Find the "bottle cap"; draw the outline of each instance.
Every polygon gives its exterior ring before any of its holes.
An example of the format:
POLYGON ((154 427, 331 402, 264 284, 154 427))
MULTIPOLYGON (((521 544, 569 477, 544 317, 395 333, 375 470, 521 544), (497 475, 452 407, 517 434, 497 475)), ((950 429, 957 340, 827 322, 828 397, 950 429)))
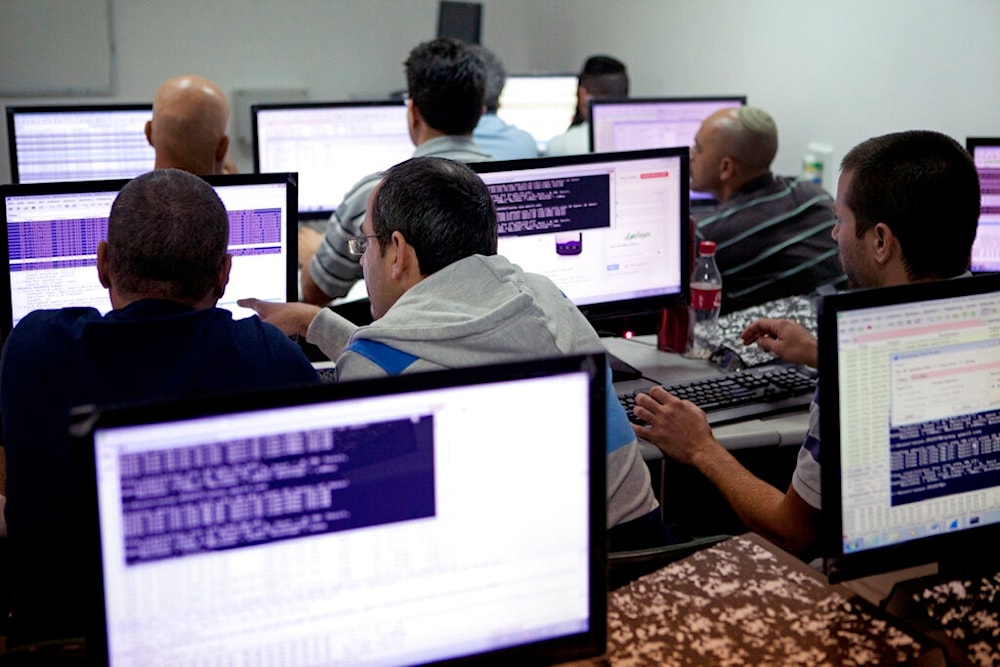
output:
POLYGON ((705 240, 700 242, 698 248, 699 253, 703 255, 714 255, 716 251, 716 243, 712 241, 705 240))

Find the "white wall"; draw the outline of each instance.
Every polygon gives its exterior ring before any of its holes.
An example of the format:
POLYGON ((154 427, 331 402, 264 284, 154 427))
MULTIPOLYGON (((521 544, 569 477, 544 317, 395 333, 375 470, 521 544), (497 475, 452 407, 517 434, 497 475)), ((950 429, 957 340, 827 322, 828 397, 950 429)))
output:
MULTIPOLYGON (((962 141, 969 135, 1000 135, 1000 2, 991 0, 523 0, 484 0, 483 42, 499 54, 510 71, 576 71, 589 53, 607 52, 628 63, 635 96, 745 93, 752 104, 768 109, 777 120, 782 140, 775 168, 782 173, 796 173, 807 141, 833 144, 835 162, 858 141, 882 132, 919 127, 942 130, 962 141)), ((305 86, 314 100, 378 95, 404 87, 401 64, 411 46, 434 35, 438 2, 434 0, 113 0, 118 89, 114 96, 84 100, 90 102, 150 100, 159 82, 181 72, 197 72, 218 81, 224 89, 305 86)), ((0 105, 75 101, 63 98, 0 98, 0 105)), ((9 165, 0 158, 0 182, 9 182, 9 165)), ((237 157, 244 168, 250 163, 245 151, 237 157)), ((0 149, 7 154, 5 136, 0 149)))

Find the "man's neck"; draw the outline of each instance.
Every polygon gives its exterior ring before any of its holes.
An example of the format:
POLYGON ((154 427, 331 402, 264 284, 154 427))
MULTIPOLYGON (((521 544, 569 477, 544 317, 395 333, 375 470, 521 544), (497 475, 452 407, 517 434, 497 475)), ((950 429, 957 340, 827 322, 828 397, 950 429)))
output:
POLYGON ((448 135, 448 134, 425 125, 421 127, 414 145, 419 146, 433 139, 445 136, 452 136, 470 139, 472 139, 472 133, 457 135, 448 135))

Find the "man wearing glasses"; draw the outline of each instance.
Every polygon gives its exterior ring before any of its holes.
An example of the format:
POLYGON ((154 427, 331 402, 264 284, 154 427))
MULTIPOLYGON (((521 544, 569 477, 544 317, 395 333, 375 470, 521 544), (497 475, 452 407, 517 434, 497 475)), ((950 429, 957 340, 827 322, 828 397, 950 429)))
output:
MULTIPOLYGON (((411 159, 390 169, 371 195, 360 233, 347 243, 359 256, 375 322, 360 328, 328 309, 302 303, 280 304, 241 299, 241 306, 254 308, 262 318, 289 333, 301 334, 335 360, 338 381, 603 351, 599 337, 580 312, 547 277, 523 272, 497 253, 497 221, 492 199, 483 181, 465 165, 449 160, 428 157, 411 159)), ((662 545, 673 539, 664 527, 634 433, 613 391, 608 391, 608 459, 607 500, 609 543, 613 551, 662 545)))

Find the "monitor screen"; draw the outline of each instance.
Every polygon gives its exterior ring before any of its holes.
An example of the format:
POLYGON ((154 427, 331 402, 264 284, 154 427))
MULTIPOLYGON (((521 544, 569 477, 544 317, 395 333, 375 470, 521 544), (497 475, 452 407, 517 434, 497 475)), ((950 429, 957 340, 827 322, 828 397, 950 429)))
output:
POLYGON ((499 99, 498 117, 508 123, 526 131, 534 137, 540 152, 544 152, 550 139, 565 132, 572 122, 577 106, 577 93, 578 79, 576 74, 513 74, 508 76, 499 99))
POLYGON ((494 664, 553 664, 603 653, 606 627, 603 354, 447 371, 105 412, 79 434, 84 508, 98 514, 85 532, 101 543, 86 550, 95 571, 95 630, 88 635, 87 650, 99 664, 294 664, 407 665, 490 657, 494 664), (518 419, 496 420, 497 406, 517 406, 518 419), (560 396, 560 420, 551 419, 551 396, 560 396))
POLYGON ((499 233, 498 252, 527 271, 546 275, 576 304, 599 330, 598 321, 656 311, 685 302, 689 278, 688 151, 685 147, 632 152, 579 155, 472 164, 491 191, 497 210, 499 233))
POLYGON ((833 581, 970 555, 978 547, 997 544, 1000 535, 1000 275, 991 275, 824 296, 819 314, 823 519, 825 566, 833 581))
POLYGON ((333 212, 356 183, 370 174, 382 171, 413 156, 414 148, 408 129, 406 105, 401 101, 368 101, 364 102, 331 102, 254 105, 251 110, 253 121, 254 166, 256 172, 295 171, 299 174, 299 212, 301 218, 326 218, 333 212))
MULTIPOLYGON (((36 309, 54 309, 71 306, 91 306, 106 314, 111 308, 108 292, 97 279, 96 258, 98 242, 106 239, 107 223, 113 201, 127 180, 46 183, 0 186, 4 202, 3 209, 7 270, 0 272, 8 284, 0 288, 0 334, 4 338, 23 316, 36 309)), ((293 173, 224 175, 204 177, 213 186, 228 211, 230 223, 230 252, 233 256, 230 280, 218 305, 241 317, 255 315, 253 310, 238 307, 235 300, 249 296, 277 302, 297 301, 297 228, 295 179, 293 173)))
POLYGON ((153 169, 156 156, 145 135, 145 125, 152 117, 152 104, 7 107, 7 127, 12 179, 14 183, 24 183, 131 178, 153 169))
MULTIPOLYGON (((623 151, 675 146, 693 147, 695 136, 702 122, 713 113, 722 109, 746 105, 746 96, 730 96, 679 98, 638 98, 614 100, 590 100, 590 115, 591 149, 595 152, 623 151)), ((694 200, 712 199, 708 193, 693 191, 690 196, 694 200)))
POLYGON ((981 209, 977 233, 972 252, 971 268, 973 272, 1000 272, 1000 138, 967 138, 966 146, 972 156, 979 176, 981 195, 981 209))

